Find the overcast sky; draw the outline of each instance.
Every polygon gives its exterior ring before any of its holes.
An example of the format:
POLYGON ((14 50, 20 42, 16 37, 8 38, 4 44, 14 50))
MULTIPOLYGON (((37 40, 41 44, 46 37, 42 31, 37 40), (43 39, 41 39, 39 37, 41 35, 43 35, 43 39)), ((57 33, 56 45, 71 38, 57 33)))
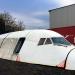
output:
POLYGON ((36 29, 40 28, 47 29, 49 26, 49 11, 48 13, 49 10, 61 7, 66 6, 72 4, 74 4, 75 2, 75 0, 0 0, 0 12, 1 12, 5 11, 10 13, 15 19, 16 17, 16 20, 22 20, 26 26, 26 28, 31 29, 36 29))

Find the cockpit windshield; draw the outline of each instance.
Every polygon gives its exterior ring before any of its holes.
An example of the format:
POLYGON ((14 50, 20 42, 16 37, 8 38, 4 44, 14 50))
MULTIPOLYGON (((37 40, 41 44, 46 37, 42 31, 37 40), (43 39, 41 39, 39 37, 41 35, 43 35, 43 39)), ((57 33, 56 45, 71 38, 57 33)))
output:
POLYGON ((67 41, 67 40, 62 37, 52 37, 52 40, 55 45, 71 45, 71 43, 67 41))

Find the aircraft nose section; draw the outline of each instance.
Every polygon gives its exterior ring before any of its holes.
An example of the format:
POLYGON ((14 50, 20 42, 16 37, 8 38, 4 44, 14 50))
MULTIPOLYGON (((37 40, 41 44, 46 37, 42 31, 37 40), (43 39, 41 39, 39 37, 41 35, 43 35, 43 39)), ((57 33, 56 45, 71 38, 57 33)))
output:
POLYGON ((75 70, 75 49, 71 50, 68 54, 68 55, 66 63, 66 69, 73 70, 75 70))

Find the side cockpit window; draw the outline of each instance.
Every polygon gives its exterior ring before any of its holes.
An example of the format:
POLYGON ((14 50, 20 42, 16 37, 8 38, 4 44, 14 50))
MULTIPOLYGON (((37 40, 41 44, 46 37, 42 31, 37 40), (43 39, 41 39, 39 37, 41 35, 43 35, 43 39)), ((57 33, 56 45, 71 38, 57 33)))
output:
POLYGON ((47 38, 45 42, 45 44, 51 44, 51 42, 50 38, 47 38))
POLYGON ((25 40, 25 38, 20 38, 18 41, 18 42, 15 48, 14 53, 19 53, 22 46, 25 40))
POLYGON ((51 42, 50 38, 41 38, 38 44, 38 45, 42 45, 51 44, 51 42))
POLYGON ((41 38, 38 44, 39 45, 43 45, 46 38, 41 38))

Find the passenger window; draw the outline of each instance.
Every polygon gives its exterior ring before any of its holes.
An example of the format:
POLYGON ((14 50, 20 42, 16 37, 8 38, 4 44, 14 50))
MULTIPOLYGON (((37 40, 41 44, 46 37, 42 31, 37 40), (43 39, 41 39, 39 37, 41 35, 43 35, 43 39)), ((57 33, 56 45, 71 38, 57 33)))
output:
POLYGON ((19 53, 22 46, 25 40, 25 38, 20 38, 18 41, 18 42, 15 48, 14 53, 19 53))
POLYGON ((45 44, 51 44, 51 42, 50 38, 47 38, 45 42, 45 44))
POLYGON ((43 45, 46 38, 41 38, 38 44, 39 45, 43 45))

